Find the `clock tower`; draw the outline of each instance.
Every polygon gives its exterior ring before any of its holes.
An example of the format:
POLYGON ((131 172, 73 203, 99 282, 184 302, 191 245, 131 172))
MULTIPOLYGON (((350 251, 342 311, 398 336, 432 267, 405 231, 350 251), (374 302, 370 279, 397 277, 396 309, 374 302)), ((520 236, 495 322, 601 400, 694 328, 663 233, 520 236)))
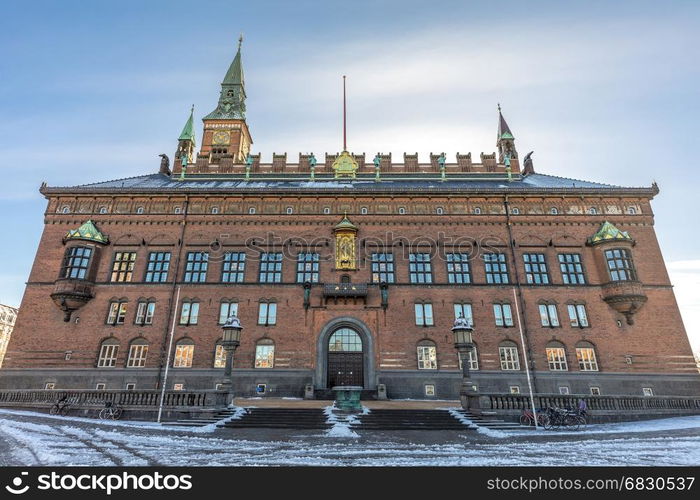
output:
POLYGON ((199 157, 208 157, 211 163, 218 163, 221 158, 228 157, 232 158, 234 163, 244 163, 253 142, 245 119, 245 100, 246 96, 241 56, 242 35, 239 39, 237 52, 221 84, 221 91, 216 109, 203 118, 204 126, 202 144, 199 157))

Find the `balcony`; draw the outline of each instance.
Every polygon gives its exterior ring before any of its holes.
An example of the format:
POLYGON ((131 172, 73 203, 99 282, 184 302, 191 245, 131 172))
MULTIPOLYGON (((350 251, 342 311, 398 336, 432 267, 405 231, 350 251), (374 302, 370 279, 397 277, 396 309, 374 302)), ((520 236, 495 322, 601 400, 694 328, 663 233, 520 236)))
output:
POLYGON ((323 294, 325 298, 336 298, 340 297, 345 298, 365 298, 368 293, 368 288, 367 284, 353 283, 324 283, 323 294))
POLYGON ((612 308, 626 317, 627 323, 631 325, 634 323, 633 316, 648 300, 641 283, 637 281, 617 281, 605 284, 602 288, 602 292, 603 300, 612 308))
POLYGON ((51 295, 52 300, 64 313, 64 321, 69 322, 72 312, 80 308, 94 297, 93 290, 94 284, 90 281, 79 279, 60 279, 55 282, 54 292, 51 295))

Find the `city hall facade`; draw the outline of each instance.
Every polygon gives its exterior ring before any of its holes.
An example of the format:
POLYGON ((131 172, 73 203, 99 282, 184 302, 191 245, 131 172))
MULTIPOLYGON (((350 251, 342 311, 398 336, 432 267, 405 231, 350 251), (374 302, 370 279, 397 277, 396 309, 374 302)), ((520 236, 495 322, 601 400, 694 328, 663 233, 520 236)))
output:
POLYGON ((203 118, 203 135, 198 146, 192 112, 182 131, 172 162, 166 156, 146 175, 71 187, 41 186, 47 201, 44 229, 0 375, 0 388, 133 389, 212 390, 224 382, 225 351, 221 345, 223 323, 234 313, 243 325, 242 341, 234 356, 233 382, 236 395, 306 396, 324 397, 333 385, 360 385, 368 398, 384 387, 389 398, 457 398, 462 375, 450 327, 462 315, 472 324, 475 348, 468 357, 473 382, 485 393, 527 392, 528 373, 535 392, 560 394, 699 395, 700 380, 655 233, 651 203, 658 187, 622 187, 536 173, 531 156, 518 154, 515 136, 498 110, 496 151, 472 158, 472 153, 432 154, 421 162, 417 155, 363 154, 273 154, 270 163, 251 153, 252 137, 246 121, 245 92, 240 46, 224 78, 216 109, 203 118))

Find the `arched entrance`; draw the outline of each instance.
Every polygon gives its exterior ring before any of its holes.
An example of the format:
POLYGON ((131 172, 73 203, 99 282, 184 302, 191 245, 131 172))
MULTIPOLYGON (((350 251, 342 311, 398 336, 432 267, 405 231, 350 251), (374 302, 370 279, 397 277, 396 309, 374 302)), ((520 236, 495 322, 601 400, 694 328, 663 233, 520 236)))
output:
POLYGON ((353 317, 345 316, 333 319, 324 325, 317 339, 316 352, 315 378, 314 382, 316 389, 327 389, 337 385, 358 385, 370 390, 376 390, 376 378, 374 364, 374 344, 372 334, 365 323, 353 317))
POLYGON ((354 329, 347 327, 343 327, 334 331, 330 337, 328 343, 328 365, 327 369, 328 379, 328 387, 339 386, 343 385, 348 386, 364 386, 363 367, 363 345, 362 340, 359 335, 354 329))

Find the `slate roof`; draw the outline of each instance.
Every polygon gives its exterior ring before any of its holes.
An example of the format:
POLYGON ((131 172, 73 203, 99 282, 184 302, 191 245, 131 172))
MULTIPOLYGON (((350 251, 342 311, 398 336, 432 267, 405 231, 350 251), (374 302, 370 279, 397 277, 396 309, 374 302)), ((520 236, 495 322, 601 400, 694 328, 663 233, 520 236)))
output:
POLYGON ((42 194, 77 193, 112 193, 117 192, 140 193, 203 193, 207 192, 226 193, 277 192, 334 193, 378 193, 433 192, 503 193, 508 192, 585 193, 624 192, 628 194, 637 193, 645 195, 654 195, 658 193, 656 185, 649 187, 626 187, 567 178, 537 173, 521 177, 517 176, 510 182, 505 178, 495 178, 486 174, 448 174, 447 180, 441 182, 439 176, 422 174, 411 177, 400 175, 382 177, 381 182, 375 182, 373 175, 359 176, 355 179, 336 179, 317 174, 313 181, 298 174, 254 174, 248 181, 241 175, 225 175, 188 178, 184 180, 159 173, 75 186, 61 187, 41 186, 42 194))

